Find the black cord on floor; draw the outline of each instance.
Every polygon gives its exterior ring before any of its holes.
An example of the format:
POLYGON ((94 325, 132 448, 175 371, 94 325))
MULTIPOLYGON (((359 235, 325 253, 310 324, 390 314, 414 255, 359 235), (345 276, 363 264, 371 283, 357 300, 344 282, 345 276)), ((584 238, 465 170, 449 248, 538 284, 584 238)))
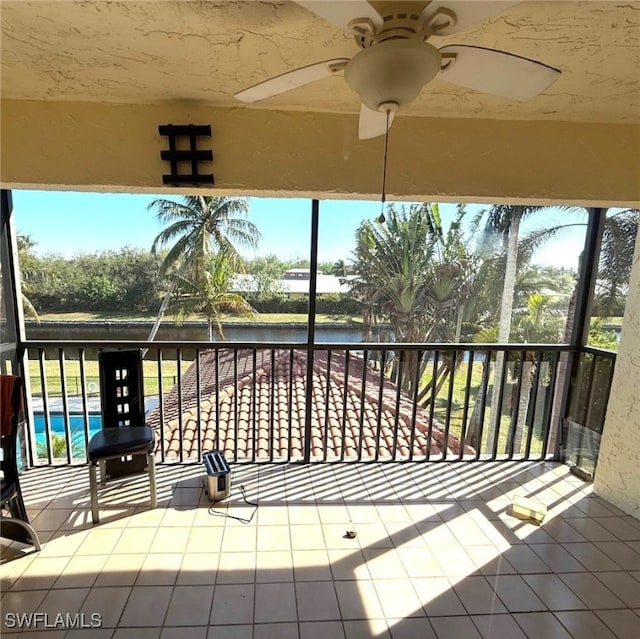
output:
POLYGON ((255 507, 249 518, 240 517, 226 513, 222 511, 215 510, 215 505, 224 500, 216 501, 208 508, 209 515, 230 518, 239 521, 244 524, 248 524, 253 520, 258 508, 258 503, 249 501, 246 496, 246 492, 244 486, 240 484, 240 490, 242 493, 243 499, 246 504, 255 507))

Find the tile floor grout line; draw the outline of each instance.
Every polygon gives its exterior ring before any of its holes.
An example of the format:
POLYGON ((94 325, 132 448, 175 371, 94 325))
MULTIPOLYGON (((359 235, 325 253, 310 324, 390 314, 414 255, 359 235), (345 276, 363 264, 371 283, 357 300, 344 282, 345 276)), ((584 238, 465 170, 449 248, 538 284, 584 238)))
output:
MULTIPOLYGON (((522 549, 527 548, 530 553, 538 558, 541 564, 549 567, 549 572, 531 572, 531 566, 525 566, 525 569, 516 572, 515 575, 520 577, 523 582, 528 586, 528 583, 525 577, 529 575, 552 575, 557 578, 559 578, 569 591, 573 592, 577 599, 584 604, 585 600, 584 597, 578 595, 569 584, 570 582, 564 582, 561 576, 568 575, 573 575, 578 582, 580 575, 588 575, 603 587, 612 597, 621 602, 619 606, 615 608, 604 610, 604 612, 611 610, 629 610, 629 614, 636 614, 630 603, 628 604, 620 600, 613 588, 616 580, 620 579, 624 574, 624 579, 631 579, 639 582, 638 575, 631 574, 635 571, 626 570, 612 557, 605 552, 604 554, 610 561, 612 565, 621 567, 621 569, 613 569, 612 566, 605 570, 587 570, 585 565, 582 570, 573 570, 558 572, 556 567, 550 567, 548 559, 544 558, 550 555, 536 553, 536 548, 541 549, 544 544, 536 543, 531 539, 530 533, 525 533, 518 538, 511 539, 510 545, 522 549), (612 573, 611 577, 614 581, 603 581, 603 573, 612 573)), ((393 503, 400 504, 409 516, 409 523, 415 526, 416 520, 416 516, 411 514, 407 509, 408 506, 407 499, 402 497, 403 490, 414 490, 411 486, 405 485, 401 486, 397 484, 397 491, 394 491, 393 499, 388 492, 382 492, 378 495, 373 497, 369 496, 366 500, 362 498, 363 486, 359 481, 352 494, 359 496, 353 500, 341 492, 340 497, 329 501, 320 502, 318 493, 314 489, 313 485, 308 485, 303 487, 301 494, 313 496, 311 500, 294 501, 294 504, 305 509, 312 504, 316 514, 320 526, 340 526, 332 521, 333 517, 329 517, 325 523, 318 516, 319 509, 326 505, 331 507, 336 506, 347 509, 348 516, 352 518, 349 506, 356 504, 363 504, 373 505, 380 516, 380 510, 384 505, 393 503)), ((453 488, 454 484, 449 482, 448 487, 448 496, 444 495, 438 499, 443 502, 456 505, 461 511, 454 517, 467 516, 469 511, 462 506, 467 494, 466 489, 461 492, 453 488)), ((545 551, 553 547, 558 548, 562 548, 565 543, 578 544, 577 548, 583 547, 585 549, 593 547, 597 548, 598 542, 594 542, 590 538, 586 538, 581 541, 569 541, 568 539, 562 540, 567 536, 562 534, 556 534, 557 539, 551 535, 545 545, 545 551)), ((293 544, 291 523, 291 519, 289 515, 289 507, 292 505, 289 502, 289 496, 286 490, 270 503, 276 504, 285 502, 287 508, 286 514, 288 520, 290 549, 287 549, 287 555, 291 561, 293 573, 291 583, 295 584, 301 579, 296 579, 293 563, 293 544)), ((329 568, 332 574, 326 581, 333 581, 333 592, 337 600, 337 581, 344 581, 336 578, 331 569, 329 557, 329 550, 328 545, 333 545, 333 543, 327 543, 327 536, 329 528, 324 528, 322 531, 323 550, 329 561, 329 568)), ((562 626, 559 615, 565 612, 585 612, 590 613, 592 617, 599 618, 594 611, 598 608, 589 609, 588 607, 584 610, 578 609, 560 610, 550 610, 548 606, 543 602, 545 609, 545 614, 549 614, 562 626)), ((621 539, 616 533, 611 533, 612 538, 610 542, 602 542, 605 543, 622 543, 631 553, 637 553, 636 548, 632 545, 635 540, 625 539, 621 539)), ((598 519, 587 515, 584 517, 558 517, 556 521, 563 522, 570 528, 574 528, 577 533, 577 528, 572 525, 572 523, 577 524, 579 519, 582 526, 582 520, 598 519)), ((502 575, 490 575, 481 573, 477 563, 473 562, 476 567, 471 574, 483 577, 487 583, 498 581, 502 575)), ((171 600, 176 588, 180 572, 179 567, 172 579, 171 588, 172 595, 169 599, 166 616, 168 612, 171 600)), ((97 584, 98 576, 96 576, 91 586, 74 586, 74 588, 87 588, 87 597, 94 591, 100 588, 97 584)), ((393 482, 397 480, 397 472, 391 472, 387 469, 385 476, 387 480, 393 482)), ((466 552, 464 537, 459 540, 456 536, 454 545, 466 552)), ((132 592, 136 585, 128 586, 128 597, 124 604, 121 612, 121 616, 125 610, 132 592)), ((115 527, 120 531, 114 544, 114 548, 122 537, 127 526, 115 527)), ((61 589, 62 582, 56 586, 58 579, 56 579, 51 587, 46 589, 48 593, 61 589)), ((508 528, 506 523, 496 526, 500 519, 490 520, 497 531, 499 529, 508 528)), ((254 589, 254 616, 255 614, 255 590, 258 583, 257 574, 257 569, 254 573, 253 585, 254 589)), ((486 547, 494 547, 497 549, 499 556, 503 556, 505 551, 494 542, 486 547)), ((473 620, 474 615, 469 614, 468 609, 463 603, 464 608, 467 613, 459 616, 473 620)), ((162 527, 162 523, 158 522, 153 526, 154 532, 154 537, 162 527)), ((296 475, 292 473, 288 473, 289 485, 297 480, 296 475)), ((56 532, 69 534, 70 530, 63 530, 65 524, 61 524, 56 532)), ((612 521, 618 520, 622 521, 622 515, 611 514, 612 521)), ((400 542, 396 540, 392 540, 394 544, 393 548, 397 551, 401 546, 400 542)), ((225 533, 231 532, 231 527, 224 526, 221 544, 225 533)), ((181 553, 182 557, 181 562, 181 567, 188 547, 187 545, 181 553)), ((390 539, 395 533, 391 531, 393 527, 386 530, 390 539)), ((302 632, 300 618, 297 622, 298 633, 302 632)), ((281 525, 277 520, 264 525, 266 526, 273 525, 281 525)), ((453 520, 451 517, 444 521, 440 517, 440 524, 449 522, 453 520)), ((585 495, 580 498, 598 499, 590 495, 585 495)), ((258 553, 257 546, 257 533, 255 537, 256 548, 255 552, 256 558, 258 553)), ((93 558, 99 556, 93 553, 84 556, 93 558)), ((159 631, 160 632, 168 620, 164 619, 159 631)), ((342 623, 343 631, 347 633, 344 621, 342 618, 342 623)), ((74 555, 74 554, 66 556, 68 559, 66 566, 74 555)), ((514 613, 508 612, 509 617, 515 620, 514 613)), ((116 556, 121 556, 126 557, 127 553, 117 553, 116 556)), ((376 578, 370 578, 368 581, 375 584, 376 578)), ((222 553, 216 553, 218 563, 222 553)), ((579 559, 575 557, 577 565, 582 565, 579 559)), ((113 548, 108 556, 114 556, 113 548)), ((407 574, 403 581, 407 579, 412 580, 407 574)), ((155 554, 147 552, 145 557, 155 554)), ((500 600, 499 596, 494 590, 494 595, 500 600)), ((17 578, 13 578, 14 582, 23 575, 19 575, 17 578)), ((117 633, 117 628, 113 630, 112 634, 117 633)), ((342 476, 347 479, 348 472, 342 476)), ((560 485, 559 493, 564 491, 560 485)), ((603 525, 602 522, 595 521, 599 525, 603 525)), ((468 559, 472 559, 467 550, 468 559)), ((134 584, 137 582, 138 576, 135 577, 134 584)), ((412 499, 410 503, 418 503, 412 499)), ((213 596, 210 604, 213 606, 213 596)), ((296 596, 296 611, 298 601, 296 596)), ((613 546, 610 548, 613 555, 613 546)), ((602 622, 606 627, 607 625, 603 620, 602 622)), ((524 630, 523 626, 516 624, 520 627, 524 630)), ((303 479, 308 482, 308 477, 303 479)), ((502 530, 503 535, 507 530, 502 530)), ((308 475, 308 471, 302 474, 308 475)), ((615 523, 611 525, 615 529, 615 523)), ((608 527, 603 526, 609 532, 608 527)), ((215 583, 212 589, 215 591, 215 583)), ((82 509, 71 509, 77 511, 82 509)), ((338 599, 338 605, 340 609, 339 599, 338 599)), ((357 578, 351 581, 358 581, 357 578)), ((388 629, 388 620, 386 616, 387 624, 388 629)), ((359 469, 355 469, 359 474, 359 469)), ((567 504, 572 503, 567 500, 567 504)), ((191 529, 195 528, 192 524, 191 529)), ((434 514, 439 517, 438 513, 434 514)), ((422 531, 418 531, 422 535, 422 531)), ((572 557, 571 553, 567 553, 572 557)))

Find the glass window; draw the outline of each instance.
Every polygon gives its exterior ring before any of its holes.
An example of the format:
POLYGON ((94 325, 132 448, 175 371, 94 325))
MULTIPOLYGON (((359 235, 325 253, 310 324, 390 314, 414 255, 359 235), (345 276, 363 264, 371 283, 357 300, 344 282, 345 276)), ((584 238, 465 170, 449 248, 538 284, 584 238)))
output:
POLYGON ((606 213, 595 288, 591 308, 590 326, 587 343, 591 346, 616 351, 622 330, 623 319, 626 302, 640 216, 640 209, 629 209, 609 208, 606 213))

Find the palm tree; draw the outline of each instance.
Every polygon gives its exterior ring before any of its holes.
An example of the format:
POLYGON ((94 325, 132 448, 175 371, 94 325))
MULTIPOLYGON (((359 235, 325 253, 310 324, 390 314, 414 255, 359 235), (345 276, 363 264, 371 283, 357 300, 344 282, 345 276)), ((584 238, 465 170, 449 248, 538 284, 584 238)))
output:
MULTIPOLYGON (((51 433, 51 457, 56 460, 66 458, 68 445, 66 436, 64 434, 51 433)), ((74 458, 85 457, 85 448, 82 442, 76 438, 71 439, 71 456, 74 458)), ((36 444, 36 453, 38 458, 45 459, 48 457, 49 448, 47 443, 38 441, 36 444)))
MULTIPOLYGON (((640 223, 640 209, 627 209, 611 212, 610 208, 605 217, 597 278, 598 282, 594 296, 592 314, 604 317, 610 315, 623 314, 627 288, 632 266, 635 246, 635 241, 640 223)), ((531 253, 543 243, 562 234, 573 228, 586 226, 586 221, 566 223, 540 229, 529 234, 521 244, 521 250, 531 253)), ((568 329, 564 341, 569 341, 572 327, 573 313, 568 313, 568 329)))
POLYGON ((331 267, 331 274, 337 277, 346 278, 351 272, 349 267, 342 258, 335 262, 331 267))
MULTIPOLYGON (((497 244, 498 251, 504 261, 504 269, 500 278, 502 282, 501 295, 500 316, 498 326, 498 342, 507 343, 510 338, 514 297, 516 286, 520 248, 520 227, 523 220, 534 213, 543 210, 543 206, 530 206, 494 205, 487 211, 483 211, 476 219, 474 224, 477 229, 482 219, 486 217, 481 240, 483 248, 497 244)), ((525 257, 531 257, 529 252, 525 257)))
POLYGON ((624 314, 627 292, 633 261, 636 239, 640 222, 640 209, 628 209, 613 213, 605 219, 600 255, 598 278, 599 290, 596 291, 593 313, 602 317, 624 314))
POLYGON ((356 276, 351 289, 352 294, 364 304, 368 311, 385 317, 391 322, 397 342, 414 342, 423 340, 428 324, 428 312, 426 295, 427 273, 432 250, 428 236, 428 229, 425 212, 421 208, 414 205, 407 209, 403 207, 398 211, 390 204, 383 223, 375 225, 369 221, 363 221, 357 232, 354 256, 354 269, 356 276))
POLYGON ((191 313, 201 313, 206 316, 208 324, 208 340, 213 341, 214 328, 217 336, 220 340, 225 339, 221 321, 223 312, 231 312, 252 317, 256 311, 240 295, 229 291, 230 284, 234 273, 230 263, 225 255, 219 254, 210 259, 209 267, 201 273, 198 280, 194 281, 178 276, 178 287, 180 291, 178 298, 179 310, 176 319, 180 322, 191 313))
MULTIPOLYGON (((502 205, 493 205, 486 213, 486 221, 483 234, 485 243, 497 240, 500 244, 500 252, 504 255, 505 261, 500 307, 497 341, 502 344, 510 342, 513 305, 516 284, 518 261, 518 248, 521 222, 527 216, 542 209, 542 206, 502 205)), ((494 379, 491 408, 492 408, 488 434, 488 444, 491 448, 501 418, 501 408, 498 404, 500 393, 499 382, 502 378, 505 363, 504 358, 504 353, 497 351, 494 372, 494 379)), ((483 214, 476 219, 479 222, 483 214)))
MULTIPOLYGON (((471 271, 471 260, 465 249, 460 224, 464 211, 463 207, 446 234, 443 229, 438 205, 420 204, 397 210, 392 205, 388 207, 383 221, 375 224, 366 220, 359 226, 353 261, 355 276, 350 292, 363 304, 364 325, 363 340, 370 341, 372 323, 378 316, 388 322, 397 342, 455 341, 459 336, 463 303, 468 291, 468 282, 471 271)), ((406 392, 415 391, 415 380, 420 380, 428 358, 418 361, 416 351, 405 353, 404 363, 400 369, 397 353, 391 364, 391 375, 406 392)), ((451 363, 444 359, 436 377, 419 392, 418 398, 422 401, 430 391, 435 393, 451 369, 451 363)))
POLYGON ((255 224, 246 219, 248 204, 246 200, 221 196, 184 196, 181 202, 162 199, 154 200, 147 208, 155 211, 160 222, 169 224, 155 237, 151 251, 155 253, 162 248, 169 246, 161 267, 161 274, 170 277, 170 283, 147 341, 153 341, 179 279, 199 284, 206 280, 205 271, 211 257, 216 254, 223 255, 231 267, 238 272, 245 272, 244 262, 236 246, 255 248, 260 237, 259 231, 255 224))
MULTIPOLYGON (((634 255, 635 243, 640 222, 640 209, 624 209, 608 215, 609 211, 605 212, 604 230, 601 243, 598 276, 599 290, 595 290, 592 315, 606 315, 615 310, 619 312, 624 308, 625 288, 629 280, 634 255)), ((586 222, 562 224, 542 229, 529 235, 525 242, 527 250, 532 250, 546 240, 559 235, 576 226, 586 226, 586 222)), ((563 342, 570 343, 573 333, 579 282, 575 284, 569 303, 563 342)), ((564 353, 559 360, 557 376, 557 389, 563 388, 568 371, 568 357, 564 353)), ((563 403, 563 393, 557 392, 555 396, 552 412, 552 422, 557 423, 564 417, 562 413, 563 403)), ((553 429, 549 444, 551 449, 555 448, 557 430, 553 429)), ((586 214, 586 208, 581 211, 586 214)), ((579 265, 578 272, 582 270, 579 265)))
MULTIPOLYGON (((532 293, 528 298, 526 308, 516 309, 514 329, 521 343, 549 343, 558 342, 561 337, 563 329, 561 313, 553 304, 553 297, 539 293, 532 293)), ((523 369, 519 377, 522 386, 518 390, 518 407, 515 427, 510 429, 505 452, 517 454, 521 452, 521 444, 525 426, 530 420, 529 410, 532 388, 536 373, 535 366, 540 366, 543 372, 548 371, 549 361, 541 361, 534 365, 535 353, 525 353, 525 357, 518 364, 523 369)), ((535 424, 531 423, 529 428, 534 428, 535 424)))
POLYGON ((34 292, 33 281, 44 278, 44 272, 37 257, 31 252, 36 244, 29 235, 21 234, 17 234, 16 238, 17 242, 18 264, 20 272, 22 304, 24 315, 40 322, 38 312, 29 297, 34 292))
MULTIPOLYGON (((601 314, 621 310, 624 306, 625 285, 628 280, 632 262, 635 239, 640 219, 640 211, 636 209, 627 209, 606 217, 600 255, 600 266, 598 274, 599 289, 594 298, 594 308, 601 314)), ((510 273, 514 263, 524 262, 545 242, 577 226, 585 226, 585 222, 564 223, 552 226, 548 226, 532 232, 520 242, 515 254, 506 251, 506 261, 498 342, 506 342, 510 339, 513 292, 509 294, 507 287, 511 286, 510 273)), ((503 248, 505 243, 505 231, 512 235, 519 233, 519 219, 543 207, 492 207, 486 227, 489 233, 498 231, 497 236, 502 230, 503 248), (508 216, 510 208, 514 209, 515 228, 508 226, 508 216)), ((504 362, 504 356, 496 357, 492 403, 494 408, 490 425, 488 445, 492 445, 493 435, 499 422, 501 410, 496 406, 499 393, 499 385, 496 381, 501 379, 504 362)), ((575 308, 575 289, 569 303, 564 341, 568 342, 572 331, 575 308)), ((561 360, 558 372, 558 382, 560 385, 566 374, 566 361, 561 360)), ((581 212, 580 207, 561 207, 566 212, 581 212)), ((557 394, 557 398, 553 413, 557 415, 561 394, 557 394)))

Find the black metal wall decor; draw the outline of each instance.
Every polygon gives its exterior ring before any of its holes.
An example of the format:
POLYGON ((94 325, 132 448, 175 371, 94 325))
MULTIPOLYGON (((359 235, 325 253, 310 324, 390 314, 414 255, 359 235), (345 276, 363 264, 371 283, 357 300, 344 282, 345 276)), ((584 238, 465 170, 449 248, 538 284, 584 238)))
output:
POLYGON ((161 151, 161 159, 170 163, 170 173, 162 175, 162 180, 164 185, 178 186, 189 185, 197 187, 214 184, 214 177, 212 173, 208 174, 199 173, 198 162, 209 162, 213 160, 213 154, 211 149, 202 150, 197 148, 198 137, 211 137, 211 125, 176 125, 169 124, 158 126, 159 135, 168 137, 169 149, 161 151), (180 168, 190 168, 190 172, 180 172, 180 168), (182 146, 186 146, 185 142, 188 142, 188 148, 178 148, 182 146))

